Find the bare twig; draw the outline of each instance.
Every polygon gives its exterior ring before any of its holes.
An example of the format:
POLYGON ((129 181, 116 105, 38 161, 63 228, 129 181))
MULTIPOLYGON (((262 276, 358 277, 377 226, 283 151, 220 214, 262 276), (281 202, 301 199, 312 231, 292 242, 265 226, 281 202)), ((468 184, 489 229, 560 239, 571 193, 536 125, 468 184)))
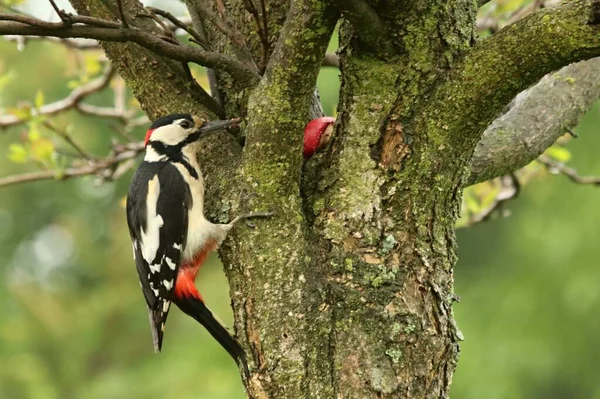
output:
POLYGON ((222 17, 221 17, 210 8, 205 6, 199 2, 196 3, 196 9, 202 17, 208 20, 233 43, 240 52, 247 60, 250 67, 254 70, 258 72, 258 68, 254 61, 246 43, 245 37, 226 16, 225 12, 225 8, 222 2, 217 2, 219 8, 221 9, 222 17))
POLYGON ((209 49, 210 47, 206 41, 201 37, 199 33, 195 31, 192 27, 188 26, 179 19, 172 14, 167 11, 162 10, 154 7, 147 7, 148 10, 153 13, 161 16, 165 18, 169 21, 176 27, 182 29, 186 32, 199 44, 205 49, 209 49))
POLYGON ((600 177, 596 176, 583 176, 579 175, 575 169, 568 167, 562 163, 556 161, 545 155, 542 155, 536 160, 546 166, 551 173, 564 175, 576 184, 591 185, 600 186, 600 177))
MULTIPOLYGON (((102 76, 86 84, 75 89, 64 99, 48 104, 43 105, 39 109, 34 111, 41 115, 52 115, 74 108, 78 109, 83 112, 102 116, 106 116, 100 111, 97 113, 91 111, 93 106, 88 106, 80 103, 83 99, 92 94, 100 91, 106 88, 114 75, 114 68, 109 65, 104 72, 102 76)), ((14 115, 0 115, 0 128, 16 125, 25 121, 14 115)), ((103 107, 98 107, 97 110, 103 110, 103 107)))
POLYGON ((122 24, 124 27, 128 27, 129 26, 127 22, 125 13, 123 9, 122 0, 116 0, 117 5, 119 14, 119 19, 120 19, 122 24))
POLYGON ((50 122, 46 120, 41 123, 55 133, 65 140, 81 157, 87 160, 93 160, 95 157, 90 154, 77 143, 73 139, 64 129, 60 129, 55 126, 50 122))
POLYGON ((134 158, 144 150, 143 142, 131 143, 127 145, 118 145, 113 148, 114 154, 106 158, 87 162, 81 166, 71 167, 62 171, 56 171, 52 170, 28 173, 9 176, 0 179, 0 187, 4 187, 21 183, 45 180, 65 180, 73 177, 91 175, 97 175, 106 180, 114 179, 116 173, 123 173, 116 168, 121 164, 134 158))
POLYGON ((69 15, 76 25, 68 26, 61 22, 57 23, 48 22, 27 16, 14 14, 0 14, 0 31, 0 35, 49 36, 64 38, 85 38, 116 42, 132 42, 156 53, 179 61, 194 62, 207 67, 223 69, 246 85, 253 85, 258 82, 259 76, 256 70, 230 56, 221 53, 211 52, 195 47, 170 43, 159 37, 150 33, 134 27, 124 27, 120 24, 91 17, 76 15, 69 15))
POLYGON ((54 0, 49 0, 50 4, 64 24, 69 24, 71 23, 70 19, 66 16, 66 13, 57 6, 54 0))
MULTIPOLYGON (((204 18, 198 9, 199 3, 198 1, 190 0, 186 0, 186 6, 191 17, 194 28, 208 46, 207 50, 211 49, 210 43, 206 31, 204 23, 204 18)), ((211 95, 222 109, 224 100, 218 84, 218 77, 215 69, 207 68, 207 76, 211 95)))
POLYGON ((262 22, 259 13, 252 0, 243 0, 244 6, 248 12, 252 15, 256 25, 257 33, 261 43, 261 54, 260 71, 262 75, 266 66, 269 50, 268 24, 266 12, 266 7, 263 0, 261 0, 262 16, 262 22))

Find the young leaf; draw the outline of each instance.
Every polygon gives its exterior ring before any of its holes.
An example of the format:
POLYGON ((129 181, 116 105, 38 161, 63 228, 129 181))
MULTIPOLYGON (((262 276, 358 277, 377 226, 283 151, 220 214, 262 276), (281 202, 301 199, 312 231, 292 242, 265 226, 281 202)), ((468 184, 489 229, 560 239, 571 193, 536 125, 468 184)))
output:
POLYGON ((23 163, 27 162, 29 155, 27 149, 21 144, 14 143, 9 145, 8 152, 8 157, 12 162, 19 163, 23 163))
POLYGON ((36 94, 34 103, 35 107, 35 108, 39 110, 44 104, 44 95, 42 91, 40 90, 38 90, 36 94))
POLYGON ((52 159, 52 156, 54 152, 54 146, 51 140, 45 138, 41 138, 32 143, 32 152, 34 159, 40 162, 47 163, 51 163, 52 159))

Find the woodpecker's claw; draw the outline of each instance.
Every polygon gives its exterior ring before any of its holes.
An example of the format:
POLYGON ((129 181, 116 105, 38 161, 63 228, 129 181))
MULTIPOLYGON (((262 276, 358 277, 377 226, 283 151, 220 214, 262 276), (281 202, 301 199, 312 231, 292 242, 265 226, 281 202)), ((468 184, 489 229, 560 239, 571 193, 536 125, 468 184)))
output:
MULTIPOLYGON (((232 227, 234 225, 239 221, 253 218, 263 218, 272 216, 276 213, 270 211, 268 212, 258 212, 241 215, 235 218, 229 223, 232 227)), ((255 227, 255 225, 247 222, 248 227, 255 227)))

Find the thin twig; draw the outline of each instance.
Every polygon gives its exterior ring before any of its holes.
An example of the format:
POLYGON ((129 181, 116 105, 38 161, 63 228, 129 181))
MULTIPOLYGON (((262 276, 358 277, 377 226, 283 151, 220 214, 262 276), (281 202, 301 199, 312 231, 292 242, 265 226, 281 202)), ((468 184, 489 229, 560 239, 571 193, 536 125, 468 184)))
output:
MULTIPOLYGON (((76 88, 66 97, 55 102, 43 105, 38 110, 32 111, 40 115, 52 115, 74 108, 85 112, 85 110, 89 111, 89 106, 80 103, 83 99, 92 94, 100 91, 108 86, 115 72, 113 66, 109 65, 104 72, 102 76, 86 84, 76 88)), ((0 115, 0 128, 12 126, 26 121, 14 115, 0 115)))
POLYGON ((52 7, 62 21, 66 24, 70 22, 66 17, 65 19, 65 12, 59 8, 56 4, 54 0, 49 0, 50 3, 52 7))
POLYGON ((210 47, 206 41, 202 38, 198 32, 197 32, 191 27, 183 22, 172 14, 167 11, 162 10, 154 7, 146 7, 149 11, 155 14, 163 17, 170 21, 174 26, 184 30, 199 44, 206 49, 210 47))
POLYGON ((127 22, 125 13, 123 8, 122 1, 123 0, 116 0, 119 14, 119 17, 123 26, 125 27, 129 27, 128 23, 127 22))
POLYGON ((556 161, 545 155, 542 155, 536 160, 546 166, 551 173, 560 174, 564 175, 574 182, 574 183, 586 185, 593 185, 600 186, 600 177, 596 176, 583 176, 579 175, 575 169, 567 167, 562 163, 556 161))
MULTIPOLYGON (((194 28, 208 46, 207 50, 212 49, 207 35, 204 23, 204 18, 198 9, 199 3, 198 1, 190 0, 186 0, 186 6, 192 20, 192 24, 194 28)), ((217 74, 215 69, 207 68, 206 71, 211 95, 222 109, 224 102, 221 91, 219 87, 217 74)))
POLYGON ((90 161, 96 158, 90 154, 77 143, 73 139, 64 129, 60 129, 55 126, 49 121, 46 120, 41 123, 65 140, 79 155, 85 159, 90 161))
POLYGON ((246 9, 252 16, 255 22, 258 36, 260 40, 261 46, 261 60, 259 68, 261 75, 266 67, 268 57, 269 49, 268 30, 268 26, 266 18, 266 8, 261 0, 261 6, 263 6, 263 24, 261 24, 261 18, 257 9, 254 4, 252 0, 243 0, 243 4, 246 9))
POLYGON ((258 72, 258 67, 254 61, 246 43, 245 37, 226 16, 224 4, 220 1, 217 1, 218 8, 220 9, 222 17, 221 17, 210 8, 203 5, 197 2, 196 6, 196 10, 200 13, 203 18, 207 19, 235 45, 240 52, 247 60, 251 68, 258 72))

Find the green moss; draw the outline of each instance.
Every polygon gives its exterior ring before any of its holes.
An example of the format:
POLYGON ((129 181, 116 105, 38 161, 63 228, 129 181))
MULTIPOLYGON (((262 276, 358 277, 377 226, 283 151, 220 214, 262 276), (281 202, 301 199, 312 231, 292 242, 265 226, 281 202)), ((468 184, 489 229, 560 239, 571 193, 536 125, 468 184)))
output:
POLYGON ((353 271, 353 263, 352 259, 348 258, 346 258, 344 262, 345 262, 345 270, 350 272, 353 271))

